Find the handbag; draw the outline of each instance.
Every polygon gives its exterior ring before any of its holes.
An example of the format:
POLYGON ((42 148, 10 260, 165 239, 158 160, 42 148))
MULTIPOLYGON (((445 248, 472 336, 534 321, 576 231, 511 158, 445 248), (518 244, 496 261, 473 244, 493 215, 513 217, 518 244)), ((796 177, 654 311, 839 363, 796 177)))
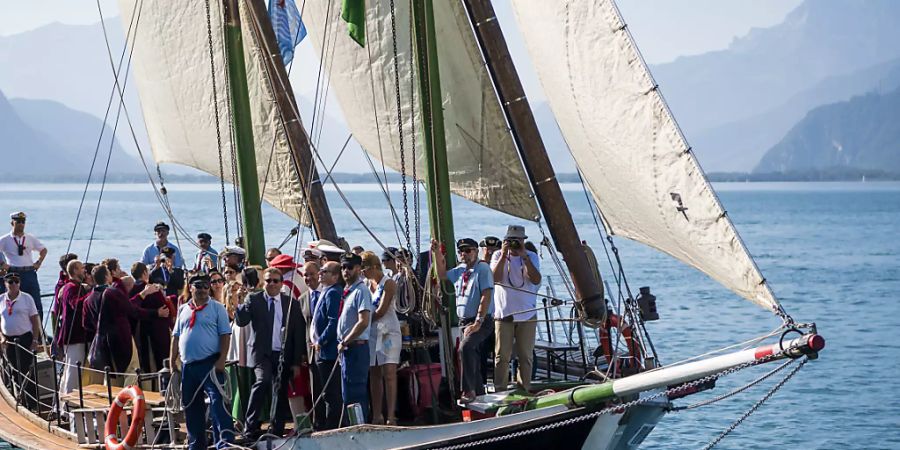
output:
POLYGON ((100 311, 98 315, 98 320, 97 329, 92 340, 88 357, 88 363, 91 368, 103 370, 107 367, 111 367, 110 352, 108 347, 102 350, 100 346, 107 346, 108 343, 104 336, 101 336, 100 330, 102 326, 102 322, 105 300, 105 291, 101 296, 100 311))

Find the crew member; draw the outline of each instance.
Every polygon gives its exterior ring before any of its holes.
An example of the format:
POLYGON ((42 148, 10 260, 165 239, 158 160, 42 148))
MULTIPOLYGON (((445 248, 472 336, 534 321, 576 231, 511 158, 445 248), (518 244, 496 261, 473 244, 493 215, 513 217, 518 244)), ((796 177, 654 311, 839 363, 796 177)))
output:
POLYGON ((209 300, 210 285, 208 275, 194 275, 190 280, 191 300, 179 308, 171 346, 172 368, 179 371, 177 360, 180 354, 183 363, 181 381, 182 400, 190 450, 207 449, 206 428, 207 416, 206 404, 202 394, 207 396, 210 404, 209 415, 213 423, 213 438, 217 448, 224 448, 234 441, 233 421, 226 408, 224 401, 225 365, 230 343, 231 329, 225 307, 220 303, 209 300))
POLYGON ((341 259, 341 272, 346 287, 342 290, 341 310, 337 326, 338 343, 337 348, 341 363, 341 380, 344 408, 351 404, 361 404, 364 416, 369 409, 368 390, 368 374, 370 362, 370 355, 368 345, 370 322, 373 309, 371 295, 360 276, 362 260, 358 254, 346 253, 341 259))
POLYGON ((460 325, 463 329, 463 335, 459 345, 460 350, 462 393, 461 402, 468 403, 474 400, 476 396, 485 393, 481 372, 483 342, 491 335, 493 306, 491 301, 494 282, 489 265, 478 259, 478 243, 469 237, 458 240, 456 245, 460 263, 457 267, 447 270, 446 260, 440 251, 440 243, 436 240, 432 240, 431 249, 438 277, 442 280, 448 280, 454 284, 457 295, 457 313, 460 325))
POLYGON ((209 271, 218 268, 218 253, 215 249, 211 247, 212 236, 208 233, 202 232, 197 235, 197 242, 200 248, 199 249, 193 265, 193 271, 196 272, 200 271, 208 273, 209 271))
POLYGON ((157 266, 163 253, 162 250, 166 247, 171 247, 174 251, 174 266, 179 268, 184 267, 184 261, 180 249, 174 244, 168 241, 168 237, 170 229, 169 225, 161 221, 154 226, 154 230, 156 237, 155 241, 145 248, 141 261, 146 265, 152 268, 157 266))
POLYGON ((0 295, 0 330, 2 334, 0 342, 5 348, 6 359, 12 365, 14 385, 21 389, 24 385, 29 394, 24 396, 26 403, 33 404, 36 392, 34 382, 25 382, 33 360, 32 355, 27 350, 36 351, 41 333, 38 311, 31 295, 24 291, 20 290, 21 278, 19 273, 11 272, 3 276, 7 292, 0 295))
POLYGON ((9 234, 0 237, 0 250, 3 254, 9 266, 7 271, 11 273, 18 273, 21 281, 20 290, 27 293, 33 298, 40 320, 43 321, 43 308, 41 302, 41 290, 38 281, 37 272, 40 268, 47 254, 47 248, 34 236, 25 232, 26 216, 25 212, 17 212, 10 215, 12 228, 9 234), (33 252, 38 252, 39 256, 37 261, 33 261, 33 252))

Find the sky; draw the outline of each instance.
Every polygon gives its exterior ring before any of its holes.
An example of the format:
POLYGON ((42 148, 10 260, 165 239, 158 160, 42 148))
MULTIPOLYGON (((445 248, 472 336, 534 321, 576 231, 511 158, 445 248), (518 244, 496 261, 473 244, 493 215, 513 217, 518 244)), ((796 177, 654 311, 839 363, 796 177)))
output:
MULTIPOLYGON (((695 54, 727 47, 734 37, 745 35, 752 27, 767 27, 780 22, 788 12, 801 3, 801 0, 618 0, 618 4, 648 62, 654 64, 671 61, 679 56, 695 54)), ((16 34, 53 22, 72 24, 89 24, 98 22, 97 0, 0 0, 0 35, 16 34)), ((99 0, 106 17, 118 16, 118 2, 114 0, 99 0)), ((511 18, 509 0, 499 0, 494 2, 502 21, 505 17, 511 18)), ((303 0, 297 0, 298 7, 303 0)))

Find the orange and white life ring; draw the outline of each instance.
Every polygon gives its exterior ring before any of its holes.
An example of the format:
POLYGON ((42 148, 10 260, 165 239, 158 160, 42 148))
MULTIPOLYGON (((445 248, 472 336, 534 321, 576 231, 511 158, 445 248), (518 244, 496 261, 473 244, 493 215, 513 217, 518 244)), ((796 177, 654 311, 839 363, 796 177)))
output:
POLYGON ((629 323, 626 324, 619 316, 611 313, 608 317, 608 326, 600 327, 599 334, 601 348, 606 359, 609 364, 613 364, 613 357, 612 344, 609 331, 610 328, 616 328, 625 342, 627 348, 635 366, 639 365, 642 360, 642 349, 640 343, 633 337, 633 326, 629 323))
POLYGON ((145 402, 142 390, 136 386, 128 386, 121 390, 111 405, 105 424, 105 448, 108 450, 129 450, 135 448, 143 430, 143 424, 145 413, 145 402), (124 412, 124 407, 130 399, 133 402, 131 420, 131 424, 123 441, 119 442, 116 432, 119 420, 119 416, 124 412))

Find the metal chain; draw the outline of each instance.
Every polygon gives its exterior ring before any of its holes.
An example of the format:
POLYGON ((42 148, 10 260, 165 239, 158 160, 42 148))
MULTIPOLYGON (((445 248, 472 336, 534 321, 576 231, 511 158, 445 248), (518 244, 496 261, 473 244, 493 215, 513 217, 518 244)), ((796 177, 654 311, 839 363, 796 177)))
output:
POLYGON ((723 439, 746 420, 749 416, 757 410, 789 380, 810 360, 807 358, 802 361, 778 383, 774 386, 758 401, 739 418, 718 436, 712 441, 702 448, 704 450, 708 450, 714 447, 723 439))
MULTIPOLYGON (((416 141, 417 131, 415 119, 416 103, 416 75, 414 62, 414 58, 410 55, 409 59, 410 81, 410 106, 411 134, 410 138, 411 142, 411 152, 413 156, 412 167, 412 177, 414 185, 413 193, 414 213, 414 223, 416 248, 415 259, 417 259, 421 253, 421 232, 420 209, 419 186, 419 178, 417 172, 417 164, 418 160, 416 150, 416 141)), ((409 29, 410 37, 410 51, 412 52, 413 46, 412 37, 414 32, 412 15, 410 15, 409 29)), ((413 261, 406 261, 412 268, 413 261)), ((412 0, 410 0, 410 10, 412 10, 412 0)))
MULTIPOLYGON (((687 383, 651 395, 618 405, 608 407, 598 411, 541 426, 507 434, 451 446, 440 447, 439 450, 453 450, 471 448, 526 436, 596 418, 609 413, 622 413, 631 408, 674 393, 695 387, 721 377, 737 372, 746 368, 765 363, 780 357, 784 353, 776 353, 760 359, 744 363, 687 383)), ((809 359, 806 359, 788 375, 789 379, 809 359)), ((784 379, 776 387, 780 388, 788 379, 784 379)), ((770 397, 774 392, 770 392, 764 399, 770 397)), ((759 408, 760 401, 753 409, 759 408)), ((741 421, 747 417, 742 417, 741 421)), ((724 437, 723 435, 718 440, 724 437)))
POLYGON ((794 360, 788 360, 779 366, 747 384, 731 391, 715 397, 685 406, 672 408, 671 410, 676 412, 690 410, 716 403, 739 394, 755 386, 779 372, 794 362, 794 360))
POLYGON ((211 15, 210 0, 205 0, 205 6, 207 29, 207 33, 210 61, 211 84, 213 96, 213 100, 215 119, 218 156, 219 164, 221 195, 223 210, 223 215, 226 243, 230 242, 229 234, 227 204, 224 175, 224 161, 223 156, 221 130, 216 79, 216 70, 214 59, 214 50, 211 20, 211 15))
MULTIPOLYGON (((395 2, 392 0, 390 2, 391 26, 393 56, 394 76, 396 97, 400 160, 400 168, 404 217, 404 229, 406 244, 406 249, 410 248, 411 241, 410 236, 409 213, 409 209, 407 187, 406 162, 406 155, 404 143, 402 108, 401 110, 402 102, 399 77, 399 66, 397 44, 396 17, 395 14, 395 2)), ((412 162, 415 163, 414 157, 412 162)))

